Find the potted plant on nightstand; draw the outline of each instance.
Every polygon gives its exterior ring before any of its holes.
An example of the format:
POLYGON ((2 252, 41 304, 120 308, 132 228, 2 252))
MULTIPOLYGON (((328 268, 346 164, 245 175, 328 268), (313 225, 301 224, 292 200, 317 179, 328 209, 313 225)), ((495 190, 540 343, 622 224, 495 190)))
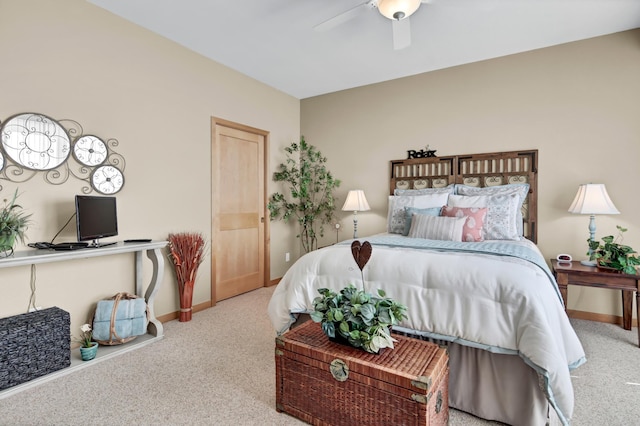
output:
POLYGON ((632 275, 637 273, 638 268, 640 261, 635 250, 629 246, 621 244, 623 238, 623 234, 627 229, 617 225, 618 234, 614 239, 613 235, 603 237, 601 242, 594 240, 588 240, 590 248, 594 253, 594 257, 598 268, 605 269, 632 275))
POLYGON ((363 282, 363 289, 357 289, 354 285, 350 284, 337 293, 325 288, 318 289, 320 296, 313 300, 314 310, 310 315, 313 321, 321 324, 323 332, 332 340, 359 348, 371 353, 378 353, 382 349, 387 347, 393 349, 395 340, 391 335, 391 327, 406 318, 407 307, 387 297, 384 291, 379 289, 376 296, 365 291, 363 269, 371 256, 372 248, 369 242, 365 242, 361 245, 359 241, 354 241, 351 246, 352 254, 361 271, 363 282))
POLYGON ((6 257, 12 255, 16 239, 24 243, 25 232, 30 222, 30 214, 25 214, 21 206, 15 203, 18 196, 17 188, 11 200, 12 201, 4 200, 4 206, 0 211, 0 257, 6 257))

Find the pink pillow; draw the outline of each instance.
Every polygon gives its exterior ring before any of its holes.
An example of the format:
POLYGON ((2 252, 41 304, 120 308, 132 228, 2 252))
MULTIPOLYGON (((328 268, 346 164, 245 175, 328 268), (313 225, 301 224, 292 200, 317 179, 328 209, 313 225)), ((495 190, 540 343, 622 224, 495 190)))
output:
POLYGON ((469 242, 479 242, 484 241, 483 228, 488 209, 486 207, 482 208, 474 207, 457 207, 443 206, 441 213, 442 216, 453 217, 467 217, 463 230, 462 241, 469 242))

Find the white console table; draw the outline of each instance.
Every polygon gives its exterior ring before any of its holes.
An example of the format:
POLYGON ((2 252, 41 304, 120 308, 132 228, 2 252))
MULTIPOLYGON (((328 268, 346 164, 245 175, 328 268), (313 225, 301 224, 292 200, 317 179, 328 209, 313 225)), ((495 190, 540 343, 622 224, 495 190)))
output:
POLYGON ((81 368, 87 367, 92 363, 110 358, 162 338, 164 334, 163 325, 155 316, 154 305, 155 297, 162 283, 164 267, 164 257, 161 251, 168 243, 167 241, 153 241, 146 243, 127 243, 119 242, 113 245, 95 248, 88 248, 66 251, 58 251, 43 249, 36 249, 21 251, 17 251, 10 257, 0 259, 0 268, 5 268, 37 264, 57 262, 128 253, 135 253, 135 268, 136 272, 135 281, 135 294, 140 297, 144 297, 148 307, 149 316, 148 333, 144 336, 139 336, 132 341, 122 345, 112 346, 100 346, 96 360, 88 362, 83 362, 80 357, 78 351, 72 351, 71 358, 71 366, 7 389, 0 391, 0 399, 59 376, 81 368), (143 276, 143 255, 144 251, 153 264, 153 271, 151 279, 145 293, 142 280, 143 276))

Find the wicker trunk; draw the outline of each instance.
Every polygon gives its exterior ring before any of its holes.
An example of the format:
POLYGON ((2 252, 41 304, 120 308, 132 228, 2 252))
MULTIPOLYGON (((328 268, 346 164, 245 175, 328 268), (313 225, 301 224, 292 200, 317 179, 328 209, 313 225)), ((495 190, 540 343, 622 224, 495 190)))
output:
POLYGON ((314 425, 447 425, 449 416, 448 403, 448 356, 446 350, 435 344, 394 334, 398 341, 393 349, 385 349, 378 355, 329 341, 318 324, 309 321, 276 338, 275 362, 276 366, 276 409, 314 425))

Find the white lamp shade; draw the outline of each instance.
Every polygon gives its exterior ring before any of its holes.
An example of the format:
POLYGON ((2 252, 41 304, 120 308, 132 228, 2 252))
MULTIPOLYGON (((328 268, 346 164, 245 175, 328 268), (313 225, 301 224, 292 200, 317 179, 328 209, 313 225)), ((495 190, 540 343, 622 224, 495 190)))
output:
POLYGON ((421 0, 378 0, 378 8, 381 14, 391 20, 400 20, 408 17, 416 11, 421 4, 421 0))
POLYGON ((611 200, 604 184, 583 184, 580 185, 577 193, 568 211, 575 214, 588 214, 592 215, 599 214, 619 214, 619 212, 611 200))
POLYGON ((342 208, 343 211, 367 211, 371 209, 362 190, 349 190, 348 194, 344 204, 342 208))

